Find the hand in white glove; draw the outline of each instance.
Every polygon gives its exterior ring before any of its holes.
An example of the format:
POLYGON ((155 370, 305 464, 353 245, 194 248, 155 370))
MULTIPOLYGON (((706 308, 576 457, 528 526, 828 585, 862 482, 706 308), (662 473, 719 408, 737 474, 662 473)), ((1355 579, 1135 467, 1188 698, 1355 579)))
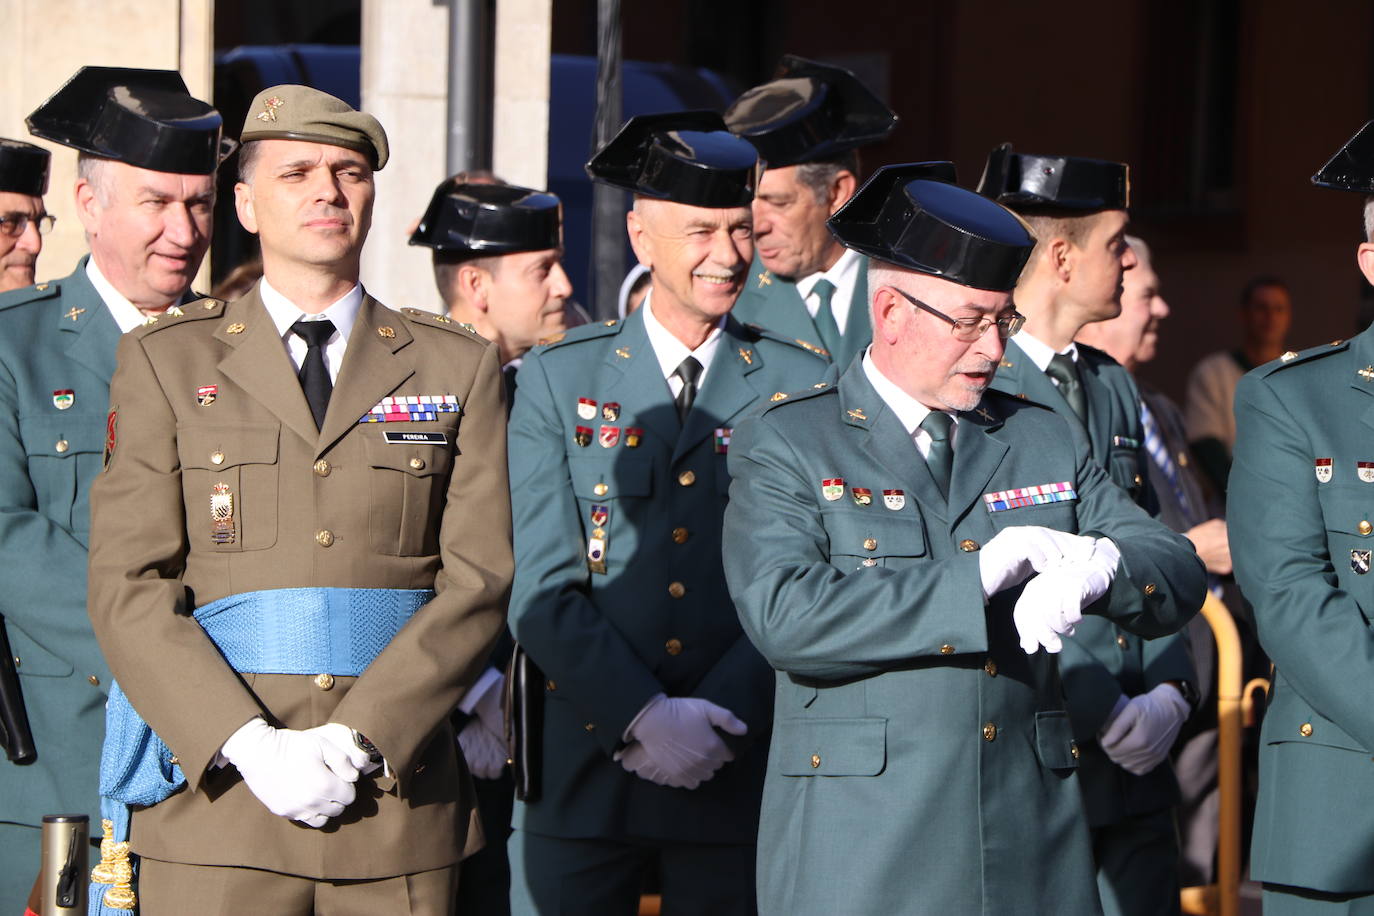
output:
POLYGON ((1166 682, 1157 686, 1148 692, 1130 699, 1099 733, 1099 744, 1110 759, 1134 775, 1143 775, 1155 769, 1166 757, 1191 709, 1179 690, 1166 682))
POLYGON ((499 778, 507 760, 504 720, 501 705, 504 677, 500 677, 486 689, 472 710, 473 715, 458 735, 458 742, 471 772, 475 777, 488 780, 499 778))
POLYGON ((223 745, 221 752, 239 771, 250 790, 274 814, 303 822, 312 827, 322 827, 330 817, 338 816, 354 799, 358 771, 349 754, 316 730, 308 732, 270 727, 259 717, 255 717, 235 732, 223 745))
POLYGON ((717 728, 740 737, 748 732, 747 725, 728 710, 703 699, 686 697, 670 698, 659 694, 647 704, 627 731, 630 744, 621 755, 620 762, 625 769, 660 785, 691 789, 710 779, 721 766, 734 759, 734 754, 716 731, 717 728))
POLYGON ((1094 538, 1071 534, 1039 526, 1017 526, 1002 530, 984 545, 979 552, 980 572, 985 600, 1001 591, 1018 585, 1035 572, 1041 572, 1059 561, 1083 558, 1091 555, 1094 538))
POLYGON ((366 775, 380 768, 381 763, 373 760, 370 754, 357 745, 352 728, 338 723, 326 723, 328 724, 304 730, 304 734, 317 735, 329 741, 338 749, 347 755, 350 763, 358 770, 359 774, 366 775))
POLYGON ((1082 609, 1100 598, 1110 587, 1121 557, 1113 542, 1106 538, 1084 538, 1093 545, 1089 555, 1060 561, 1046 568, 1027 583, 1016 603, 1013 614, 1023 651, 1031 655, 1041 647, 1051 654, 1062 650, 1062 636, 1072 636, 1076 625, 1082 618, 1082 609))

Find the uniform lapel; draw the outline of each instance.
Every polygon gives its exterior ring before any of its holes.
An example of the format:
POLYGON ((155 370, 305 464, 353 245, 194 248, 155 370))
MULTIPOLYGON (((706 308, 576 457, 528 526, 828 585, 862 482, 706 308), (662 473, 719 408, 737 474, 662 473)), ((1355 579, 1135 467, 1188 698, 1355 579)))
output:
POLYGON ((957 523, 981 497, 987 484, 999 467, 1008 451, 1008 445, 992 434, 1002 426, 1002 418, 988 409, 984 404, 972 411, 961 412, 954 444, 953 468, 949 500, 950 520, 957 523))
POLYGON ((814 342, 817 338, 815 326, 793 282, 769 272, 756 257, 741 299, 748 297, 750 301, 740 303, 741 320, 754 322, 780 335, 814 342))
POLYGON ((112 377, 116 366, 116 349, 121 333, 109 309, 90 282, 86 272, 87 257, 81 259, 72 275, 60 281, 61 293, 61 309, 55 319, 63 339, 67 356, 90 370, 108 383, 112 377))
POLYGON ((259 288, 256 284, 249 293, 228 305, 214 336, 232 349, 217 366, 221 372, 288 427, 308 442, 316 442, 319 434, 282 339, 261 301, 259 288), (229 332, 235 328, 241 329, 234 333, 229 332))
POLYGON ((693 448, 701 441, 759 399, 761 393, 750 384, 747 376, 762 366, 762 356, 751 342, 744 339, 741 325, 728 317, 704 383, 684 422, 682 432, 677 440, 673 457, 674 461, 693 448))
MULTIPOLYGON (((1026 355, 1013 338, 1007 342, 1002 362, 995 377, 993 385, 997 390, 1020 397, 1050 408, 1070 422, 1082 425, 1051 379, 1026 355)), ((1099 378, 1088 379, 1088 375, 1095 375, 1080 353, 1079 373, 1081 382, 1087 394, 1090 429, 1084 431, 1091 441, 1093 457, 1099 463, 1106 463, 1109 441, 1103 441, 1110 431, 1103 434, 1111 408, 1110 398, 1103 400, 1105 387, 1099 378)))
MULTIPOLYGON (((402 317, 386 309, 368 295, 364 295, 357 319, 351 332, 319 437, 318 454, 324 452, 358 423, 365 414, 383 398, 391 394, 416 372, 414 363, 404 349, 414 340, 402 317)), ((426 392, 430 394, 452 394, 452 392, 426 392)))
MULTIPOLYGON (((603 399, 633 406, 634 422, 671 448, 675 446, 680 432, 670 390, 644 326, 642 308, 625 319, 620 333, 607 339, 612 345, 606 354, 604 365, 612 380, 607 387, 613 396, 603 399)), ((601 396, 600 392, 588 392, 586 396, 601 396)), ((581 396, 581 392, 569 392, 570 396, 581 396)))
MULTIPOLYGON (((1351 374, 1349 381, 1351 387, 1368 396, 1374 396, 1374 329, 1363 332, 1349 341, 1351 374)), ((1362 415, 1361 420, 1366 426, 1374 427, 1374 402, 1362 415)))

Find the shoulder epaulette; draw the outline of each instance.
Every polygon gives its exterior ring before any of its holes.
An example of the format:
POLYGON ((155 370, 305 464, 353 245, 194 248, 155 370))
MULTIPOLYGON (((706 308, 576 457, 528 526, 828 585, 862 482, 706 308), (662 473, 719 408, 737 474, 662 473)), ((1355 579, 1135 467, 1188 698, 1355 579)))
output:
POLYGON ((1339 339, 1328 343, 1309 348, 1299 352, 1287 351, 1278 358, 1256 368, 1255 372, 1260 375, 1266 376, 1285 368, 1327 355, 1345 351, 1349 346, 1349 340, 1339 339))
POLYGON ((59 281, 49 281, 0 294, 0 310, 27 303, 55 297, 60 293, 61 286, 59 281))
POLYGON ((536 348, 542 351, 553 349, 565 345, 612 335, 619 334, 623 323, 617 319, 609 319, 602 321, 589 323, 556 333, 537 342, 536 348))
POLYGON ((406 319, 417 325, 444 329, 486 343, 486 339, 479 334, 471 324, 464 322, 456 322, 445 314, 436 313, 410 307, 404 307, 399 310, 406 319))
POLYGON ((177 326, 190 321, 222 317, 226 303, 222 300, 209 297, 185 304, 172 306, 159 315, 149 316, 142 327, 134 329, 133 333, 145 335, 170 327, 177 326))
POLYGON ((762 407, 759 413, 766 413, 784 405, 796 403, 827 394, 833 394, 837 390, 835 384, 828 382, 818 382, 809 388, 794 392, 775 392, 762 407))
POLYGON ((828 350, 820 346, 799 338, 788 337, 756 323, 748 323, 743 326, 756 339, 766 339, 793 347, 802 349, 820 357, 827 358, 831 356, 828 350))

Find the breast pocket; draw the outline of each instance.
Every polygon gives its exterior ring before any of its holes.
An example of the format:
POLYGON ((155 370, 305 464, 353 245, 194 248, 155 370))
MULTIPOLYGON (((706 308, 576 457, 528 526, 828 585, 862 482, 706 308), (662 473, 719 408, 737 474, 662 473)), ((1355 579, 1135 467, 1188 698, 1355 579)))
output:
POLYGON ((90 483, 101 468, 104 443, 104 416, 98 415, 64 413, 56 416, 46 415, 20 418, 20 433, 27 458, 30 479, 34 488, 38 510, 65 530, 85 532, 89 530, 88 492, 90 483))
POLYGON ((574 491, 579 500, 601 503, 610 500, 647 498, 653 494, 653 462, 647 458, 641 459, 630 459, 623 452, 611 458, 590 458, 572 457, 569 461, 569 470, 574 491))
POLYGON ((872 777, 884 772, 886 761, 886 719, 878 717, 783 719, 777 722, 773 735, 771 754, 780 773, 785 776, 800 777, 827 776, 836 777, 851 776, 872 777))
POLYGON ((195 548, 204 545, 216 552, 239 552, 265 549, 276 545, 278 524, 279 450, 280 426, 245 424, 210 427, 178 426, 177 442, 190 542, 195 548))
POLYGON ((1127 441, 1114 443, 1109 453, 1108 467, 1109 475, 1113 482, 1127 491, 1133 499, 1138 498, 1144 486, 1144 470, 1140 448, 1127 441))
POLYGON ((854 572, 875 567, 902 567, 925 557, 928 551, 923 519, 913 511, 896 514, 870 506, 864 509, 839 510, 825 514, 823 523, 830 541, 831 565, 846 572, 854 572))
POLYGON ((1318 483, 1317 489, 1327 534, 1328 549, 1340 583, 1365 609, 1374 606, 1374 484, 1355 485, 1330 483, 1318 483))
POLYGON ((434 441, 422 441, 417 437, 405 438, 394 430, 384 430, 364 440, 371 479, 370 536, 373 549, 386 556, 430 556, 439 551, 439 530, 446 501, 456 437, 456 430, 427 427, 404 430, 405 434, 424 433, 434 441), (446 439, 442 444, 437 440, 440 434, 446 439))

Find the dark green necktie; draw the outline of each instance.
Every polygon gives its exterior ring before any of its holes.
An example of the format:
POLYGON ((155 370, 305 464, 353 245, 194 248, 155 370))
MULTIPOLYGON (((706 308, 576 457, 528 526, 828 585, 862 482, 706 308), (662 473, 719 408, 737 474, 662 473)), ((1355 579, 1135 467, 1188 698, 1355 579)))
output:
POLYGON ((931 437, 930 447, 926 456, 926 461, 933 477, 942 494, 948 499, 950 482, 952 474, 952 447, 949 439, 953 421, 949 415, 941 411, 931 411, 918 427, 931 437))
POLYGON ((812 293, 818 297, 818 308, 813 320, 822 346, 830 352, 832 356, 837 359, 837 353, 841 338, 840 332, 832 310, 832 300, 837 287, 830 281, 822 278, 813 286, 812 293))
POLYGON ((1058 390, 1085 428, 1087 424, 1087 404, 1080 377, 1074 360, 1068 354, 1055 354, 1045 371, 1048 376, 1058 383, 1058 390))

